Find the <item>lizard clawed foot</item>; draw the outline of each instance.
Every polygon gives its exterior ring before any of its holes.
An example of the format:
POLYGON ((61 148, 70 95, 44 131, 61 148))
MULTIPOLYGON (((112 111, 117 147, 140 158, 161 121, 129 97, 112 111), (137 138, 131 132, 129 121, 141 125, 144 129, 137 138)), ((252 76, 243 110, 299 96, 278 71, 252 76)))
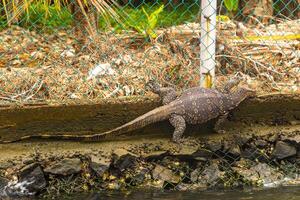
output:
POLYGON ((195 142, 195 138, 191 137, 185 137, 183 138, 173 138, 173 140, 172 141, 178 144, 194 144, 195 142))

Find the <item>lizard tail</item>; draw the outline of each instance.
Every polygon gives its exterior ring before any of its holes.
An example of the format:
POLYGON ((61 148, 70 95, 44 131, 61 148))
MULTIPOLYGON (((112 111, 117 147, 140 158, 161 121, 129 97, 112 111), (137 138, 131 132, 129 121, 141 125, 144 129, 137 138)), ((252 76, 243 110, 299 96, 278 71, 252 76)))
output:
POLYGON ((125 124, 114 129, 98 134, 91 135, 90 137, 86 137, 85 136, 84 141, 98 141, 105 138, 115 136, 121 135, 144 127, 153 123, 165 120, 169 118, 173 111, 173 106, 169 104, 170 105, 165 105, 157 108, 148 112, 125 124))
POLYGON ((172 111, 172 106, 168 105, 166 105, 157 108, 148 112, 143 115, 138 117, 135 119, 121 126, 116 128, 99 134, 81 135, 70 135, 66 134, 60 135, 50 135, 46 134, 36 135, 30 135, 21 137, 17 139, 9 140, 0 140, 0 144, 3 144, 17 142, 32 139, 52 139, 63 140, 86 141, 98 141, 105 138, 109 136, 115 136, 135 130, 146 126, 150 124, 168 119, 172 111))
POLYGON ((31 139, 49 139, 66 140, 72 140, 76 141, 81 140, 87 136, 90 136, 88 135, 79 135, 81 136, 75 135, 64 134, 62 135, 54 135, 42 134, 40 135, 31 135, 23 136, 19 138, 10 140, 0 140, 0 144, 5 144, 17 142, 23 141, 31 139))

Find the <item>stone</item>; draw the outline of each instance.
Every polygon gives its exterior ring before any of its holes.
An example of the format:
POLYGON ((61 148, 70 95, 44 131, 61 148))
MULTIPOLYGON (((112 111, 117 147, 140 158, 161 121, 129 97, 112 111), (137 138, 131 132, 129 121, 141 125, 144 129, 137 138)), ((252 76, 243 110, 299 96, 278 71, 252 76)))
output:
POLYGON ((282 141, 278 141, 276 144, 274 149, 272 153, 272 157, 279 160, 294 156, 297 154, 297 150, 296 147, 288 143, 282 141))
POLYGON ((192 157, 196 157, 209 158, 213 158, 211 157, 215 154, 209 150, 205 149, 198 149, 196 152, 192 153, 192 157))
POLYGON ((125 170, 125 169, 132 168, 136 165, 137 158, 135 156, 128 154, 124 155, 123 155, 116 160, 112 162, 113 167, 117 169, 121 172, 125 170))
POLYGON ((144 159, 149 162, 160 160, 161 160, 165 157, 171 155, 169 151, 153 151, 148 153, 144 155, 143 154, 144 159))
POLYGON ((220 171, 217 163, 212 163, 212 164, 205 168, 201 173, 198 178, 198 182, 201 184, 209 186, 212 186, 216 184, 221 180, 224 175, 224 172, 220 171))
POLYGON ((239 157, 241 155, 241 151, 239 146, 238 145, 234 145, 230 147, 227 153, 229 153, 231 157, 239 157))
POLYGON ((293 136, 282 136, 282 141, 284 141, 294 144, 298 146, 300 145, 300 133, 298 134, 297 134, 293 136))
POLYGON ((268 139, 268 141, 273 143, 277 141, 279 137, 278 133, 274 133, 276 134, 272 134, 268 139))
POLYGON ((190 180, 194 183, 198 181, 198 178, 202 170, 200 168, 196 168, 198 169, 193 170, 190 175, 190 180))
POLYGON ((278 184, 280 182, 284 180, 284 175, 276 170, 270 167, 268 164, 264 163, 257 163, 259 164, 253 166, 249 168, 233 167, 232 169, 243 177, 244 181, 249 182, 253 185, 257 185, 270 186, 274 184, 278 184))
POLYGON ((9 168, 13 166, 13 163, 9 161, 5 162, 0 162, 0 169, 5 169, 9 168))
POLYGON ((223 146, 221 141, 209 141, 207 144, 207 148, 212 151, 214 152, 221 151, 223 146))
POLYGON ((242 158, 247 159, 253 160, 257 160, 261 162, 268 162, 269 160, 269 158, 264 155, 257 147, 252 144, 250 146, 242 150, 241 155, 242 158))
POLYGON ((234 139, 237 144, 241 146, 242 146, 249 142, 252 138, 252 136, 248 134, 246 135, 242 135, 236 134, 235 136, 234 134, 234 139))
POLYGON ((1 198, 1 193, 2 193, 6 185, 8 184, 9 180, 5 178, 0 176, 0 196, 1 198))
POLYGON ((152 175, 153 179, 158 180, 167 181, 165 182, 174 183, 179 183, 181 179, 180 180, 180 176, 172 172, 173 171, 165 167, 160 165, 156 165, 152 172, 152 175))
POLYGON ((98 177, 102 177, 104 174, 104 173, 108 171, 109 167, 110 166, 94 162, 91 162, 90 165, 91 169, 95 172, 98 177))
POLYGON ((243 182, 248 182, 253 185, 257 185, 259 181, 259 173, 257 171, 250 168, 250 169, 243 167, 245 166, 240 166, 238 167, 232 167, 232 168, 235 172, 241 176, 242 176, 243 182))
POLYGON ((212 163, 208 166, 203 169, 198 168, 191 172, 191 177, 190 177, 192 182, 194 183, 198 182, 197 183, 203 186, 210 186, 215 184, 219 182, 219 180, 221 180, 225 173, 220 170, 219 169, 218 164, 214 162, 215 163, 212 163))
POLYGON ((125 149, 119 148, 117 150, 116 148, 113 152, 113 154, 114 154, 118 157, 120 157, 124 155, 131 154, 130 152, 125 149))
POLYGON ((6 194, 10 196, 21 196, 34 195, 36 194, 45 188, 47 184, 44 174, 41 167, 37 163, 33 163, 31 164, 26 166, 20 170, 18 177, 19 177, 17 181, 9 182, 6 188, 5 189, 6 194))
POLYGON ((259 139, 254 142, 257 147, 259 148, 263 148, 267 146, 268 144, 269 143, 264 140, 260 139, 259 139))
POLYGON ((136 175, 132 177, 131 182, 130 180, 131 185, 135 185, 137 186, 143 183, 146 178, 146 176, 148 173, 149 172, 148 169, 142 169, 141 171, 136 174, 136 175))
POLYGON ((44 172, 51 174, 57 175, 61 175, 65 176, 67 175, 76 174, 80 172, 81 170, 81 160, 77 158, 72 158, 74 159, 65 159, 55 163, 54 164, 49 166, 44 169, 44 172))

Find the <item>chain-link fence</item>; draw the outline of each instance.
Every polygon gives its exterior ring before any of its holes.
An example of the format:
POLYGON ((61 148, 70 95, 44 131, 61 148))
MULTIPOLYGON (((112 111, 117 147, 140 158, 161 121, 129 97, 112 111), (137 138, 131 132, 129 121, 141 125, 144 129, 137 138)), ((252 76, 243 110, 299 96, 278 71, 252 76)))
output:
MULTIPOLYGON (((116 2, 67 0, 61 1, 31 0, 1 0, 0 5, 0 104, 52 102, 58 103, 87 101, 95 102, 100 99, 123 96, 146 95, 151 94, 145 87, 145 83, 154 79, 162 85, 175 87, 182 89, 200 85, 200 76, 206 76, 207 85, 220 86, 233 77, 241 77, 245 85, 256 90, 258 95, 272 92, 296 94, 300 92, 300 2, 296 0, 287 0, 217 1, 216 13, 216 39, 210 38, 213 43, 205 43, 216 47, 208 59, 212 58, 216 68, 206 70, 206 74, 201 74, 200 66, 205 68, 200 53, 201 30, 201 2, 191 0, 157 1, 121 0, 116 2)), ((294 131, 292 135, 286 136, 279 133, 264 136, 236 137, 228 141, 210 142, 199 142, 197 151, 190 155, 177 155, 164 149, 164 153, 145 156, 146 152, 142 152, 139 156, 131 154, 140 151, 158 152, 164 147, 156 146, 136 147, 125 154, 113 157, 107 166, 97 165, 85 157, 78 162, 81 166, 81 173, 76 172, 74 189, 79 185, 83 190, 96 185, 106 189, 128 188, 139 185, 157 186, 167 189, 186 189, 214 187, 250 185, 276 185, 291 180, 299 179, 299 132, 294 131)), ((65 181, 56 182, 54 168, 48 168, 43 161, 42 166, 50 184, 56 185, 51 188, 58 191, 65 181)))
MULTIPOLYGON (((130 1, 99 3, 93 1, 89 4, 72 1, 23 1, 19 0, 9 1, 2 0, 1 5, 1 54, 0 58, 1 74, 1 100, 7 102, 32 102, 48 100, 55 100, 59 102, 71 99, 88 99, 92 101, 101 98, 137 95, 145 95, 144 83, 153 78, 163 85, 169 85, 184 88, 199 85, 200 79, 200 53, 200 10, 198 1, 181 1, 159 2, 130 1), (96 15, 97 11, 103 15, 96 15)), ((258 1, 222 1, 217 3, 217 23, 215 29, 217 30, 216 55, 210 55, 216 58, 216 85, 221 84, 229 77, 234 75, 243 77, 246 81, 260 92, 299 92, 299 4, 296 0, 284 1, 258 1)))

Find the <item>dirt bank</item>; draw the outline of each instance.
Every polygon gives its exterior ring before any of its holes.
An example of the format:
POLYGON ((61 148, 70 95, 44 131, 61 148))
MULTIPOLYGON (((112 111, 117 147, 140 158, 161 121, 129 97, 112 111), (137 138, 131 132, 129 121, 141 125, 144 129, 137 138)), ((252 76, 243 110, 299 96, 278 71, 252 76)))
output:
POLYGON ((198 189, 244 187, 249 186, 259 187, 263 186, 267 187, 281 185, 292 185, 299 184, 300 150, 300 126, 281 126, 271 129, 253 128, 251 133, 243 134, 234 134, 230 137, 217 135, 209 139, 190 139, 180 145, 172 143, 168 138, 149 138, 110 142, 96 143, 54 142, 37 142, 2 145, 1 150, 2 154, 0 164, 0 187, 2 194, 13 195, 38 195, 46 197, 56 198, 60 195, 98 190, 145 188, 162 188, 170 190, 191 190, 198 189))
MULTIPOLYGON (((95 105, 88 102, 82 102, 77 104, 71 103, 63 105, 59 105, 55 103, 42 105, 32 104, 28 104, 20 106, 9 106, 0 108, 0 139, 5 140, 13 139, 28 135, 37 134, 47 134, 51 135, 60 134, 72 134, 76 135, 93 134, 109 130, 125 123, 135 118, 160 105, 159 99, 155 96, 145 97, 138 96, 127 98, 109 99, 98 101, 95 105)), ((257 124, 280 125, 297 123, 300 118, 300 95, 292 94, 271 94, 249 99, 244 102, 230 114, 229 119, 224 128, 232 130, 236 129, 240 130, 245 127, 249 127, 249 124, 257 124)), ((173 130, 168 122, 162 122, 131 133, 141 135, 170 135, 173 130)), ((206 134, 210 134, 213 121, 203 125, 194 127, 188 127, 187 133, 202 136, 206 134)))
MULTIPOLYGON (((300 107, 299 96, 291 95, 270 95, 250 99, 243 103, 231 113, 229 120, 225 125, 226 133, 222 134, 213 133, 210 127, 213 121, 201 126, 189 127, 186 136, 191 137, 182 144, 175 144, 170 141, 172 129, 166 121, 135 132, 131 135, 95 143, 89 143, 58 141, 25 141, 20 143, 4 144, 0 145, 0 194, 5 195, 37 195, 45 197, 56 198, 60 195, 93 190, 146 188, 162 188, 170 190, 191 190, 195 189, 245 187, 250 186, 258 187, 263 186, 292 185, 299 184, 300 150, 300 107)), ((0 132, 2 137, 15 137, 32 133, 44 133, 55 134, 61 130, 75 134, 86 134, 87 130, 95 132, 108 129, 123 123, 149 110, 158 105, 157 99, 148 98, 143 100, 138 98, 134 100, 121 100, 91 105, 85 104, 81 105, 59 106, 41 105, 15 108, 9 107, 1 109, 1 123, 15 123, 13 127, 3 127, 0 132)))

